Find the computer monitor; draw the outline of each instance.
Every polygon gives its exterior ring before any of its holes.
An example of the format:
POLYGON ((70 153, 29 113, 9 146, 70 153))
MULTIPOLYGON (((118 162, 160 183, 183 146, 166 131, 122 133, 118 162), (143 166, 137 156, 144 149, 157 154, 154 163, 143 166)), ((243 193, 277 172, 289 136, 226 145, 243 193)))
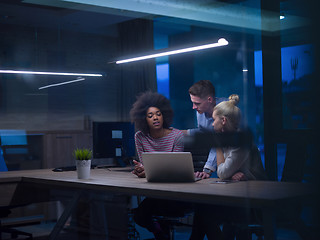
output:
POLYGON ((127 122, 93 122, 93 159, 116 159, 117 165, 124 165, 128 164, 129 159, 135 156, 135 148, 134 135, 135 133, 134 124, 127 122))

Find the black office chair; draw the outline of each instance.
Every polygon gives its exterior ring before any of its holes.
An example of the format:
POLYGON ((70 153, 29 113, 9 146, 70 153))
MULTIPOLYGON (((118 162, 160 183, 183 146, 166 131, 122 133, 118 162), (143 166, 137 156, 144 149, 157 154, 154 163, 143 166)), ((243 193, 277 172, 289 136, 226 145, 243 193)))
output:
POLYGON ((202 171, 205 164, 207 160, 210 149, 205 147, 201 148, 195 147, 191 145, 185 145, 184 150, 186 152, 191 152, 193 160, 194 167, 194 171, 202 171))
MULTIPOLYGON (((30 233, 25 232, 15 229, 11 226, 3 226, 2 223, 1 219, 2 219, 9 216, 11 212, 10 207, 0 207, 0 240, 2 240, 2 234, 5 233, 10 234, 12 240, 18 238, 18 236, 23 236, 27 237, 25 239, 31 240, 33 239, 33 235, 30 233)), ((19 239, 21 239, 20 237, 19 239)))
MULTIPOLYGON (((168 214, 164 215, 158 215, 154 217, 156 222, 162 223, 162 225, 166 225, 168 229, 167 229, 169 233, 169 239, 174 240, 176 227, 182 226, 187 227, 192 227, 192 221, 191 223, 186 219, 192 218, 193 212, 192 206, 191 208, 184 211, 178 212, 173 213, 172 215, 168 214)), ((201 148, 193 146, 193 144, 185 144, 184 149, 185 152, 191 152, 193 158, 194 170, 195 171, 202 171, 207 159, 210 149, 211 148, 205 147, 201 148)), ((137 200, 138 206, 141 202, 141 196, 137 196, 137 200)))
MULTIPOLYGON (((287 148, 284 167, 283 169, 281 181, 286 182, 302 182, 304 175, 304 164, 307 158, 307 150, 308 146, 306 142, 300 141, 299 143, 295 142, 291 142, 287 144, 287 148)), ((277 225, 286 229, 290 229, 296 231, 301 238, 306 240, 315 239, 315 238, 309 229, 301 218, 302 208, 301 204, 294 202, 286 202, 284 206, 279 206, 279 210, 276 215, 277 225)), ((262 240, 264 235, 262 220, 262 213, 256 209, 252 209, 253 214, 251 215, 252 219, 252 223, 245 227, 244 226, 240 227, 240 232, 241 230, 243 234, 247 234, 249 240, 253 236, 251 235, 255 234, 258 240, 262 240)))
POLYGON ((9 131, 0 132, 0 146, 2 150, 3 156, 7 169, 8 170, 20 170, 20 166, 22 162, 27 160, 28 159, 29 151, 29 147, 27 143, 27 135, 25 131, 23 130, 7 130, 9 131))
POLYGON ((168 227, 169 237, 170 240, 174 240, 175 238, 175 231, 177 227, 182 227, 180 226, 187 227, 192 227, 192 223, 186 223, 183 221, 193 214, 193 210, 190 209, 189 211, 185 211, 180 213, 180 214, 167 215, 161 216, 156 216, 155 218, 157 222, 163 223, 168 227))
MULTIPOLYGON (((175 229, 182 226, 185 227, 192 227, 192 221, 190 224, 188 220, 190 218, 192 219, 193 212, 192 208, 188 209, 188 210, 172 214, 171 216, 170 214, 159 216, 155 216, 156 221, 161 222, 168 227, 169 235, 170 240, 174 240, 175 234, 175 229)), ((194 167, 194 171, 202 171, 205 164, 207 160, 210 149, 210 148, 205 147, 201 148, 197 147, 193 147, 192 145, 185 145, 184 150, 186 152, 191 152, 193 160, 194 167)))
MULTIPOLYGON (((5 233, 10 234, 11 238, 12 239, 16 239, 19 235, 28 237, 25 239, 33 239, 33 235, 30 233, 25 232, 12 228, 12 226, 3 226, 2 221, 2 220, 10 215, 12 207, 13 208, 17 206, 3 206, 5 207, 0 207, 0 240, 2 239, 2 233, 5 233)), ((3 150, 3 146, 1 146, 1 137, 0 139, 0 155, 2 152, 2 150, 4 154, 4 156, 6 151, 4 151, 3 150)), ((2 168, 7 170, 5 163, 6 162, 1 163, 5 165, 5 168, 2 168)), ((3 156, 0 156, 1 158, 0 160, 4 161, 2 157, 3 156)))
MULTIPOLYGON (((251 237, 254 233, 256 235, 258 240, 262 240, 264 235, 262 223, 262 212, 256 209, 252 209, 248 208, 244 217, 246 219, 242 222, 231 222, 223 223, 223 229, 226 239, 235 239, 239 240, 246 239, 251 239, 251 237)), ((250 170, 253 175, 259 180, 267 180, 267 176, 262 163, 260 150, 258 148, 254 143, 250 150, 250 160, 251 158, 250 166, 250 170)))
MULTIPOLYGON (((308 146, 307 142, 300 141, 298 142, 292 142, 287 144, 287 147, 285 163, 283 170, 281 181, 286 182, 302 182, 304 177, 305 163, 308 157, 308 146)), ((287 204, 287 203, 283 206, 281 206, 279 214, 277 216, 277 220, 281 226, 282 225, 287 228, 295 230, 299 235, 303 239, 314 239, 309 228, 305 224, 301 217, 302 211, 302 204, 294 202, 293 203, 287 204)))
MULTIPOLYGON (((163 228, 164 232, 168 233, 168 236, 170 240, 174 240, 175 234, 175 228, 179 226, 192 227, 192 222, 190 223, 188 222, 188 218, 192 217, 193 213, 193 208, 191 204, 189 209, 189 203, 187 208, 187 205, 182 208, 179 207, 175 209, 171 212, 166 211, 166 213, 162 215, 158 214, 158 215, 153 216, 154 221, 159 223, 163 228)), ((141 196, 137 196, 137 204, 140 205, 142 201, 143 200, 141 196)), ((132 215, 133 215, 134 210, 133 208, 132 215)))

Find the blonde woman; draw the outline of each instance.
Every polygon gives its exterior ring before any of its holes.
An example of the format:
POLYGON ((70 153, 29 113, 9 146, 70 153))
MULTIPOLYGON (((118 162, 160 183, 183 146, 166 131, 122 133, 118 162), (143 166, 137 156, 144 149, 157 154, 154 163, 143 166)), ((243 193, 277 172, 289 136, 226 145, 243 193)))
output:
MULTIPOLYGON (((217 168, 217 174, 220 179, 252 180, 261 179, 261 176, 265 175, 260 158, 253 158, 249 148, 233 147, 225 147, 223 148, 216 148, 217 168)), ((203 239, 205 234, 209 240, 214 239, 228 239, 226 230, 222 233, 219 227, 221 223, 231 222, 235 220, 239 220, 245 222, 246 210, 245 208, 228 207, 209 205, 199 205, 195 213, 192 233, 190 239, 203 239)), ((234 94, 229 97, 229 100, 220 103, 214 107, 212 116, 213 120, 212 126, 214 127, 214 131, 218 133, 228 133, 238 131, 241 119, 241 112, 237 105, 239 101, 239 95, 234 94)))
MULTIPOLYGON (((220 179, 227 179, 231 178, 234 180, 253 180, 257 179, 260 174, 256 175, 257 170, 252 168, 251 160, 250 149, 237 147, 231 147, 227 148, 216 148, 217 158, 217 174, 220 179)), ((229 101, 222 102, 215 106, 213 112, 212 116, 214 120, 212 125, 213 125, 215 132, 234 132, 239 130, 239 126, 241 119, 241 112, 237 105, 239 102, 239 95, 234 94, 229 97, 229 101)), ((254 164, 256 166, 260 164, 254 164)), ((257 159, 259 161, 261 160, 257 159)))

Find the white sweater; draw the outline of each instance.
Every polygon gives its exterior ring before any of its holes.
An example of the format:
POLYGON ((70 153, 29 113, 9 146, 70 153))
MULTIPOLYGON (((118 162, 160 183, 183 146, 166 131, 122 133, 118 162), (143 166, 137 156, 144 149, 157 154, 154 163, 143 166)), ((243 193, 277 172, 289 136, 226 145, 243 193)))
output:
POLYGON ((255 162, 256 161, 261 161, 261 159, 259 158, 251 159, 252 157, 249 149, 241 148, 233 148, 229 147, 231 148, 223 148, 222 150, 224 155, 225 161, 225 162, 220 164, 217 169, 217 174, 219 178, 223 179, 227 179, 233 176, 235 173, 240 172, 244 173, 248 180, 256 180, 257 178, 258 177, 253 174, 258 172, 259 174, 264 175, 263 168, 257 168, 257 166, 261 166, 261 163, 255 162))

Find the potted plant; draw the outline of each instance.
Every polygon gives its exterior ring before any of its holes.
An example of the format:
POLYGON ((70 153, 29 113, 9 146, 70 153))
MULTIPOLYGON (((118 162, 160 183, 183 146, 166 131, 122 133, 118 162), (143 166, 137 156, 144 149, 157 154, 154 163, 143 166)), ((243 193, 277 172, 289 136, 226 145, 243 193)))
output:
POLYGON ((89 179, 90 177, 91 162, 92 156, 92 150, 87 148, 77 148, 73 151, 73 155, 75 159, 76 163, 77 174, 79 179, 89 179))

